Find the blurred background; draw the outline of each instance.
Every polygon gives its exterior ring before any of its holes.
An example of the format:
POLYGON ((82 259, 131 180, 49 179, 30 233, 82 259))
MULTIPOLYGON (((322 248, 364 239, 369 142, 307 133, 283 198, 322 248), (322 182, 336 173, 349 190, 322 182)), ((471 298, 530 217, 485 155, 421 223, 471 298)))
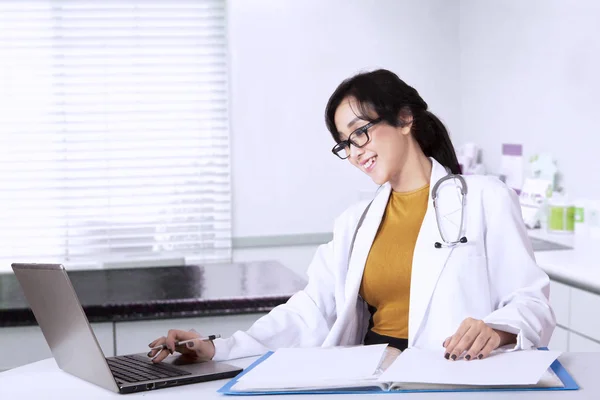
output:
POLYGON ((215 261, 232 259, 238 250, 269 246, 316 244, 328 240, 334 218, 350 204, 373 195, 374 185, 365 176, 331 155, 332 140, 324 126, 323 111, 330 92, 344 79, 356 73, 380 67, 390 69, 416 88, 449 129, 456 148, 478 162, 477 172, 505 176, 520 191, 528 174, 531 158, 541 154, 558 169, 559 188, 571 200, 600 198, 600 187, 586 177, 599 166, 595 153, 593 97, 600 86, 597 19, 600 6, 595 1, 365 1, 266 1, 53 1, 2 1, 0 32, 0 223, 0 270, 8 270, 9 262, 53 258, 80 269, 127 259, 182 258, 215 261), (502 154, 504 144, 518 145, 521 156, 515 159, 502 154))

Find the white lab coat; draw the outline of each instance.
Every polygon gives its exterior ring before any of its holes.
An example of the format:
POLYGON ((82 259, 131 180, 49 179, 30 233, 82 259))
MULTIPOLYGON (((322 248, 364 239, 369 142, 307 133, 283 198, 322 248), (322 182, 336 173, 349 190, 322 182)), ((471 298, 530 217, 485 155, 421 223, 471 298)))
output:
MULTIPOLYGON (((483 320, 492 327, 517 334, 516 350, 547 345, 555 326, 555 316, 548 302, 550 278, 537 266, 521 215, 518 199, 514 191, 494 177, 482 176, 465 176, 468 188, 464 233, 469 241, 452 248, 434 248, 434 243, 441 240, 430 195, 427 209, 414 250, 410 294, 408 346, 442 350, 443 341, 454 333, 465 318, 470 317, 483 320)), ((365 302, 358 295, 366 260, 386 207, 391 190, 390 184, 384 184, 375 197, 356 236, 351 258, 350 244, 359 220, 369 201, 361 202, 347 209, 335 222, 332 241, 319 247, 308 269, 308 284, 304 289, 292 296, 288 302, 273 309, 270 313, 256 321, 247 331, 239 331, 228 338, 215 340, 215 361, 261 354, 282 347, 330 346, 360 344, 367 330, 370 315, 365 302)), ((443 188, 439 198, 440 216, 459 224, 460 213, 451 213, 460 208, 460 197, 443 188)), ((447 174, 445 168, 432 158, 431 190, 436 182, 447 174)), ((441 185, 455 185, 452 179, 441 185)))

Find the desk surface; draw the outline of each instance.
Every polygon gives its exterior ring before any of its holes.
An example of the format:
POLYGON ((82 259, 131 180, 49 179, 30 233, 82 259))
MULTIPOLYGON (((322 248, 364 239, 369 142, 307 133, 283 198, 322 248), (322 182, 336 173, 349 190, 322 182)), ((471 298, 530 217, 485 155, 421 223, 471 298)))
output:
MULTIPOLYGON (((267 312, 276 306, 285 302, 295 293, 305 286, 305 281, 275 260, 245 263, 213 264, 202 266, 182 266, 117 269, 67 271, 90 322, 107 322, 222 315, 267 312)), ((11 274, 0 274, 0 326, 12 326, 35 325, 35 320, 16 278, 11 274)))
POLYGON ((552 234, 542 230, 531 230, 528 233, 531 238, 545 240, 558 243, 562 245, 573 247, 572 249, 564 250, 536 251, 535 256, 538 264, 549 276, 553 280, 584 290, 600 295, 600 262, 598 261, 597 248, 600 244, 600 240, 596 241, 591 239, 585 240, 572 235, 562 234, 552 234))
MULTIPOLYGON (((222 380, 183 386, 135 394, 121 395, 106 390, 63 372, 56 365, 53 359, 48 359, 1 373, 0 374, 0 399, 17 399, 36 398, 69 400, 74 399, 100 399, 119 398, 132 399, 144 396, 150 399, 188 399, 201 400, 236 398, 215 393, 227 380, 222 380)), ((577 391, 489 392, 485 394, 485 399, 509 399, 513 400, 526 399, 534 400, 549 399, 600 399, 600 381, 597 376, 597 370, 600 365, 600 352, 596 353, 565 353, 559 359, 581 388, 577 391)), ((420 400, 437 399, 459 399, 468 398, 477 399, 482 397, 482 393, 428 393, 406 394, 386 394, 384 399, 410 396, 420 400)), ((263 398, 271 400, 282 399, 295 400, 314 399, 316 396, 295 395, 293 396, 253 396, 252 399, 263 398)), ((243 367, 248 366, 255 358, 228 361, 229 363, 243 367)), ((342 398, 356 399, 356 396, 324 395, 319 396, 326 400, 336 400, 342 398)), ((365 397, 380 398, 381 395, 360 395, 361 399, 365 397)))

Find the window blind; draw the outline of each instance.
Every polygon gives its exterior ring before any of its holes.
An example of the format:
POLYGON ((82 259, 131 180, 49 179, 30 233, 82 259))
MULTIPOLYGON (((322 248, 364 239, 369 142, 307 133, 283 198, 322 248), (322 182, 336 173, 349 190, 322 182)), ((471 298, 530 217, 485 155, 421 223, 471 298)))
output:
POLYGON ((0 269, 10 269, 10 262, 59 262, 76 265, 141 258, 151 259, 174 255, 194 258, 201 261, 225 261, 231 259, 231 213, 228 111, 227 54, 224 0, 40 1, 0 1, 0 269))

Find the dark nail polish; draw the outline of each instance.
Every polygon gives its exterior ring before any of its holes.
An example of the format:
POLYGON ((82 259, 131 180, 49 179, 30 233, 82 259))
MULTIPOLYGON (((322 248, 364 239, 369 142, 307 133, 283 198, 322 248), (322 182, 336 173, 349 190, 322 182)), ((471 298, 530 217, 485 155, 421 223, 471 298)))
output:
POLYGON ((448 360, 450 356, 449 352, 448 354, 447 352, 444 357, 446 357, 444 358, 448 360))
POLYGON ((190 347, 190 349, 194 347, 194 343, 193 342, 189 342, 186 344, 189 349, 190 347))
POLYGON ((152 357, 152 351, 151 351, 147 353, 148 358, 149 357, 152 357))
POLYGON ((172 355, 173 354, 173 350, 169 349, 170 354, 172 355))
POLYGON ((482 353, 481 355, 480 353, 478 356, 478 359, 482 359, 483 357, 482 353))
POLYGON ((465 358, 466 360, 470 360, 471 358, 471 356, 470 355, 466 355, 465 358))
POLYGON ((456 360, 457 358, 457 357, 454 353, 451 357, 452 360, 456 360))

